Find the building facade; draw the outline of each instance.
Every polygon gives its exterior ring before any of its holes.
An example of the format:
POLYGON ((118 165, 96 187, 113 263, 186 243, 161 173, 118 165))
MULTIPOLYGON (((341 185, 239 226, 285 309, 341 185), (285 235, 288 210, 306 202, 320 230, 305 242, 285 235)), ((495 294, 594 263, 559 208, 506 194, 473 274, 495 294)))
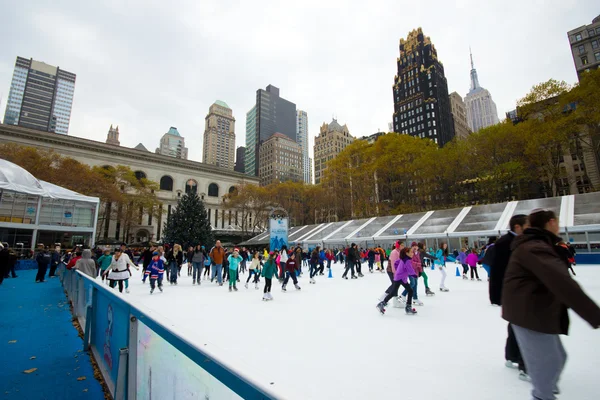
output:
POLYGON ((449 102, 447 81, 445 77, 443 64, 439 61, 436 50, 430 38, 424 35, 421 28, 410 32, 406 40, 401 37, 399 46, 400 54, 397 60, 397 68, 398 72, 394 80, 393 90, 394 106, 393 122, 394 132, 410 135, 416 137, 429 139, 441 146, 452 140, 455 134, 449 102))
POLYGON ((235 120, 232 111, 226 103, 218 100, 210 106, 208 114, 205 119, 205 127, 203 145, 203 162, 209 164, 232 170, 234 169, 235 133, 235 120))
POLYGON ((247 113, 246 133, 246 173, 259 176, 260 161, 258 155, 261 143, 269 139, 273 134, 278 133, 283 134, 295 142, 297 141, 296 129, 296 108, 295 104, 280 97, 278 88, 272 85, 268 85, 266 90, 261 89, 257 90, 255 107, 247 113), (249 122, 254 119, 254 126, 249 128, 249 122))
POLYGON ((320 184, 323 179, 324 173, 327 168, 327 162, 336 157, 343 149, 354 141, 354 137, 350 135, 346 124, 341 126, 335 118, 328 124, 324 123, 320 129, 320 134, 315 138, 314 153, 314 170, 315 184, 320 184))
POLYGON ((259 171, 260 185, 265 186, 272 183, 290 181, 303 181, 303 177, 302 162, 303 158, 302 149, 299 144, 287 136, 280 133, 275 133, 268 139, 261 144, 259 152, 259 159, 260 169, 259 171))
POLYGON ((386 132, 377 132, 371 135, 361 137, 360 140, 364 140, 371 144, 375 143, 380 137, 385 135, 388 133, 386 132))
POLYGON ((582 26, 572 30, 567 33, 571 47, 571 51, 578 77, 580 79, 583 72, 593 69, 597 69, 600 65, 600 15, 593 19, 591 24, 582 26))
POLYGON ((449 95, 452 115, 454 123, 455 136, 460 139, 466 138, 471 132, 467 121, 466 108, 462 98, 457 92, 453 92, 449 95))
POLYGON ((302 110, 297 110, 296 130, 297 138, 297 143, 301 146, 303 155, 303 178, 304 182, 308 184, 312 183, 312 178, 310 168, 309 147, 308 124, 307 112, 302 110))
POLYGON ((469 91, 464 100, 467 114, 467 122, 472 132, 476 132, 482 129, 499 123, 497 108, 495 103, 492 99, 490 92, 486 89, 481 87, 478 80, 477 72, 474 66, 473 59, 471 53, 471 70, 470 74, 471 82, 471 86, 469 91))
POLYGON ((163 135, 160 141, 160 147, 156 149, 156 153, 159 154, 171 157, 183 159, 187 160, 188 154, 188 150, 185 146, 185 140, 179 133, 176 127, 170 127, 169 131, 163 135))
MULTIPOLYGON (((87 165, 100 167, 122 165, 130 167, 138 177, 144 177, 159 184, 160 191, 155 192, 162 205, 160 218, 145 215, 140 223, 133 226, 130 237, 124 237, 124 232, 115 221, 99 221, 98 226, 97 239, 113 239, 127 241, 159 240, 162 236, 164 224, 181 196, 188 191, 195 191, 203 200, 216 238, 241 238, 241 222, 237 211, 224 208, 222 196, 232 192, 236 186, 242 182, 258 185, 258 179, 211 165, 152 153, 147 151, 113 145, 72 136, 66 136, 7 125, 0 125, 0 143, 13 143, 37 148, 46 151, 51 150, 60 155, 72 158, 87 165)), ((246 218, 255 219, 255 215, 249 214, 246 218)), ((106 204, 101 205, 100 216, 106 204)))
POLYGON ((246 148, 243 146, 241 146, 237 148, 236 153, 236 159, 235 164, 234 171, 242 173, 246 172, 245 171, 245 154, 246 148))
POLYGON ((68 134, 76 78, 75 74, 39 61, 17 57, 9 94, 4 120, 5 124, 22 126, 28 128, 63 134, 68 134))

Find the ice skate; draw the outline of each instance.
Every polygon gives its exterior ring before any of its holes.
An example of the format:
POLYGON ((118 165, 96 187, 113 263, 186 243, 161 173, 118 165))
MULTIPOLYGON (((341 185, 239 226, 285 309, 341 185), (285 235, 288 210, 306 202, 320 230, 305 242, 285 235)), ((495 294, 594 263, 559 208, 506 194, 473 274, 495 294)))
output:
POLYGON ((282 291, 285 292, 286 292, 286 285, 282 285, 282 291))
POLYGON ((411 307, 412 306, 407 306, 405 309, 406 314, 409 315, 413 315, 417 314, 417 310, 416 309, 411 307))
POLYGON ((449 289, 445 287, 439 289, 441 290, 439 291, 444 292, 449 292, 449 289))
POLYGON ((262 300, 264 301, 268 301, 269 299, 267 293, 264 293, 262 300))
POLYGON ((232 292, 232 286, 229 286, 229 292, 232 292))
POLYGON ((294 285, 296 290, 301 290, 301 287, 297 284, 294 285))
POLYGON ((201 281, 199 280, 197 280, 197 285, 201 285, 201 281))
POLYGON ((361 272, 360 274, 359 272, 358 277, 364 277, 364 276, 361 272))
POLYGON ((518 368, 518 365, 509 360, 506 360, 505 363, 505 365, 507 368, 516 369, 518 368))
POLYGON ((461 277, 465 280, 469 280, 468 279, 467 275, 462 274, 464 275, 461 277))
POLYGON ((342 278, 347 280, 348 279, 347 276, 343 275, 342 278))
POLYGON ((431 291, 430 288, 426 288, 426 292, 425 290, 427 296, 434 296, 435 294, 435 292, 431 291))
POLYGON ((531 382, 531 378, 524 371, 520 370, 519 373, 519 379, 523 381, 530 382, 531 382))
POLYGON ((353 279, 358 279, 356 275, 354 275, 350 278, 353 279))
POLYGON ((194 279, 193 284, 194 285, 196 285, 196 281, 194 279))
POLYGON ((233 290, 237 292, 238 290, 237 286, 235 284, 233 287, 233 290))
POLYGON ((314 278, 310 278, 310 281, 308 281, 312 284, 316 284, 316 282, 314 278))
POLYGON ((417 299, 418 300, 413 300, 413 305, 418 306, 424 306, 424 303, 421 301, 417 299))
POLYGON ((482 279, 478 278, 477 281, 482 281, 482 279))
POLYGON ((161 292, 163 292, 163 290, 162 286, 159 286, 160 293, 161 292))
POLYGON ((154 290, 155 289, 151 288, 150 293, 151 294, 153 294, 154 290))
POLYGON ((267 293, 268 297, 268 300, 271 300, 272 302, 273 298, 273 297, 271 293, 269 292, 267 293))
POLYGON ((403 303, 398 297, 394 297, 393 300, 393 307, 396 308, 401 308, 403 307, 403 303))
POLYGON ((255 284, 255 289, 258 290, 259 288, 258 283, 255 284))
POLYGON ((385 309, 385 305, 387 305, 383 302, 379 302, 376 306, 376 307, 382 315, 384 315, 386 310, 385 309))
POLYGON ((474 281, 474 278, 471 278, 471 281, 474 281))
POLYGON ((248 283, 246 283, 245 286, 246 289, 248 289, 248 283))
POLYGON ((130 293, 129 288, 126 288, 125 291, 126 293, 130 293))

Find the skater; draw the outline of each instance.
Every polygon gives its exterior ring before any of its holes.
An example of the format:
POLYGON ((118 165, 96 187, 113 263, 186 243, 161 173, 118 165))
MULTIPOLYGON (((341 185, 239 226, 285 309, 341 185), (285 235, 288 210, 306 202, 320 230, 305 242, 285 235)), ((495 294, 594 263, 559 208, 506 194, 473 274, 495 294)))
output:
POLYGON ((412 258, 414 254, 413 247, 406 247, 401 250, 400 255, 400 259, 396 260, 394 264, 395 273, 394 274, 394 282, 392 286, 392 289, 382 301, 377 304, 378 309, 383 315, 385 312, 385 307, 391 298, 397 296, 397 293, 400 286, 404 287, 407 292, 407 296, 405 310, 406 314, 413 315, 418 312, 412 306, 413 290, 408 283, 408 276, 417 276, 412 266, 412 258))
POLYGON ((261 276, 265 278, 265 284, 264 289, 263 300, 268 301, 268 300, 273 300, 271 293, 272 279, 274 274, 276 278, 279 278, 277 271, 277 267, 275 264, 275 260, 272 253, 270 253, 268 258, 263 267, 261 276))
POLYGON ((468 255, 466 260, 468 265, 469 265, 471 273, 471 278, 472 282, 474 279, 474 275, 477 279, 477 281, 481 281, 480 277, 479 279, 477 268, 478 258, 477 250, 473 247, 468 255))
POLYGON ((168 272, 169 283, 172 285, 174 284, 177 285, 177 281, 180 271, 181 266, 183 263, 183 253, 179 244, 174 244, 173 249, 168 251, 166 256, 168 272))
POLYGON ((324 275, 324 265, 326 258, 325 251, 322 249, 319 253, 319 275, 324 275))
POLYGON ((558 237, 560 229, 558 218, 552 210, 534 210, 529 216, 529 228, 514 239, 511 247, 513 251, 506 271, 502 293, 502 317, 511 323, 533 386, 532 397, 541 400, 554 400, 559 392, 558 383, 566 362, 567 355, 559 335, 567 335, 569 326, 569 307, 595 329, 600 328, 600 309, 569 274, 567 261, 558 254, 554 246, 562 240, 558 237))
POLYGON ((43 244, 37 254, 35 259, 37 263, 38 267, 38 272, 36 276, 36 283, 41 283, 45 282, 45 275, 49 265, 50 265, 52 258, 47 245, 44 249, 43 244))
POLYGON ((488 275, 488 282, 490 279, 490 269, 491 271, 490 264, 492 259, 494 258, 496 237, 492 237, 488 239, 488 244, 483 248, 481 253, 479 257, 481 265, 486 271, 488 275))
POLYGON ((188 258, 188 265, 191 265, 193 270, 192 279, 193 277, 193 285, 197 284, 200 285, 201 281, 202 272, 204 267, 204 262, 206 257, 206 253, 201 245, 197 245, 192 253, 191 257, 188 258))
POLYGON ((187 262, 188 277, 192 275, 193 263, 192 261, 194 253, 194 248, 191 246, 190 245, 186 254, 186 258, 185 262, 187 262))
POLYGON ((207 253, 206 254, 205 246, 201 246, 202 251, 205 255, 204 266, 204 278, 205 280, 209 279, 210 274, 211 270, 211 259, 207 253))
POLYGON ((215 246, 210 250, 209 256, 213 265, 212 273, 211 278, 211 283, 216 278, 219 285, 221 286, 223 285, 222 276, 222 269, 225 258, 226 253, 224 249, 221 245, 220 240, 217 240, 215 246))
POLYGON ((110 253, 111 252, 110 248, 105 248, 102 256, 99 257, 97 261, 99 265, 100 269, 100 274, 103 282, 105 281, 106 273, 107 270, 110 266, 112 262, 113 258, 110 253))
POLYGON ((367 255, 369 272, 373 273, 373 270, 374 264, 376 260, 376 255, 374 250, 375 249, 369 248, 367 252, 367 255))
POLYGON ((357 262, 357 257, 359 257, 356 247, 356 243, 352 243, 348 251, 346 259, 346 265, 345 270, 342 276, 343 279, 348 279, 347 276, 349 270, 351 270, 351 279, 357 279, 357 276, 355 274, 355 266, 357 262))
POLYGON ((279 269, 279 276, 280 276, 282 280, 285 272, 285 270, 286 264, 288 260, 288 255, 287 246, 283 245, 282 245, 280 253, 277 261, 279 269))
POLYGON ((144 284, 146 279, 149 275, 150 279, 150 287, 151 285, 150 294, 153 293, 157 284, 160 291, 163 292, 162 284, 164 272, 164 263, 161 259, 159 255, 158 251, 155 251, 152 258, 150 263, 146 269, 143 280, 144 284))
POLYGON ((447 275, 446 272, 446 263, 448 255, 448 247, 447 243, 443 242, 441 246, 436 253, 436 259, 434 263, 437 264, 442 276, 440 283, 440 292, 447 292, 450 290, 445 287, 445 280, 447 275))
MULTIPOLYGON (((390 286, 386 290, 379 298, 380 302, 384 300, 391 291, 393 291, 394 287, 395 262, 400 259, 400 254, 403 244, 399 241, 394 242, 394 248, 391 252, 388 261, 388 265, 386 271, 391 282, 390 286)), ((394 307, 399 307, 401 306, 398 298, 396 296, 394 299, 394 307)))
MULTIPOLYGON (((514 239, 518 236, 522 234, 524 230, 528 228, 528 219, 527 215, 521 214, 517 214, 510 219, 509 226, 510 231, 496 241, 494 256, 490 261, 489 299, 492 305, 502 306, 502 295, 503 283, 508 263, 512 253, 511 246, 514 239)), ((508 334, 505 346, 505 365, 509 368, 518 368, 519 372, 519 379, 529 382, 529 376, 515 336, 514 331, 510 323, 507 328, 508 334)))
POLYGON ((458 255, 457 258, 458 262, 461 264, 463 269, 462 278, 466 280, 468 277, 467 275, 469 271, 469 266, 467 263, 467 257, 466 250, 465 248, 461 248, 461 250, 458 255))
MULTIPOLYGON (((426 262, 431 262, 435 260, 435 257, 425 251, 423 243, 419 242, 418 245, 420 259, 424 267, 426 262)), ((428 285, 428 276, 425 268, 423 268, 421 276, 423 280, 425 287, 425 292, 427 296, 431 296, 435 295, 428 285)))
POLYGON ((125 281, 126 293, 129 293, 128 285, 128 281, 131 274, 129 267, 132 266, 137 269, 139 268, 131 261, 128 255, 122 252, 121 248, 116 248, 114 254, 110 268, 105 273, 108 277, 110 283, 110 287, 114 288, 118 282, 120 294, 123 292, 123 284, 125 281))
POLYGON ((82 258, 77 261, 73 269, 78 269, 83 273, 89 276, 94 280, 97 276, 96 262, 92 258, 92 253, 90 249, 85 249, 82 253, 82 258))
POLYGON ((231 292, 233 287, 234 292, 239 290, 236 285, 239 266, 243 259, 239 254, 239 249, 235 248, 232 253, 228 258, 229 270, 229 291, 231 292))
POLYGON ((296 276, 297 269, 299 268, 298 264, 295 259, 295 255, 293 252, 286 263, 285 270, 285 278, 283 282, 282 289, 285 293, 286 289, 286 286, 291 276, 294 286, 297 290, 300 290, 296 276))
POLYGON ((362 273, 362 255, 358 248, 359 247, 355 244, 351 247, 350 251, 354 251, 354 258, 355 266, 357 273, 358 277, 365 277, 362 273))
POLYGON ((318 245, 313 251, 311 254, 309 276, 310 278, 309 282, 312 284, 316 283, 314 277, 317 273, 318 269, 319 258, 320 248, 318 245))
MULTIPOLYGON (((425 304, 418 299, 418 279, 421 274, 423 270, 418 250, 418 246, 417 242, 412 242, 411 247, 413 251, 412 262, 412 267, 415 272, 416 276, 409 276, 409 283, 413 291, 413 300, 415 305, 422 306, 425 304)), ((408 291, 405 289, 402 294, 402 298, 405 302, 408 291)))
POLYGON ((255 289, 258 289, 258 284, 259 272, 261 264, 261 262, 259 256, 259 252, 255 251, 252 258, 249 268, 249 273, 245 286, 246 290, 248 288, 248 284, 253 276, 254 276, 255 289))

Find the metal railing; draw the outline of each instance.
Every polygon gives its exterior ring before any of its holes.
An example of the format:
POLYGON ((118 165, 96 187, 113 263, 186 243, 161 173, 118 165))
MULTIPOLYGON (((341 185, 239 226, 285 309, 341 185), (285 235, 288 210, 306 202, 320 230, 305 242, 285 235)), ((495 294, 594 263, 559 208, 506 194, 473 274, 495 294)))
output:
POLYGON ((90 350, 114 399, 122 400, 174 398, 178 399, 278 399, 282 397, 247 376, 206 349, 201 349, 171 329, 128 302, 104 284, 77 271, 64 269, 64 264, 59 270, 60 279, 73 308, 73 312, 84 331, 84 350, 90 350))

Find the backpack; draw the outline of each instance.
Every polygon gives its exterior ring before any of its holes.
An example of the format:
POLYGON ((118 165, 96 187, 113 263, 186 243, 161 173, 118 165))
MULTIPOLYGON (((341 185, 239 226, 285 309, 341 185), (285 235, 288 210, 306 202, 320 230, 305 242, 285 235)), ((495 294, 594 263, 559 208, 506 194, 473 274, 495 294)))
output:
POLYGON ((207 255, 204 262, 204 266, 210 266, 211 264, 211 260, 210 256, 207 255))

